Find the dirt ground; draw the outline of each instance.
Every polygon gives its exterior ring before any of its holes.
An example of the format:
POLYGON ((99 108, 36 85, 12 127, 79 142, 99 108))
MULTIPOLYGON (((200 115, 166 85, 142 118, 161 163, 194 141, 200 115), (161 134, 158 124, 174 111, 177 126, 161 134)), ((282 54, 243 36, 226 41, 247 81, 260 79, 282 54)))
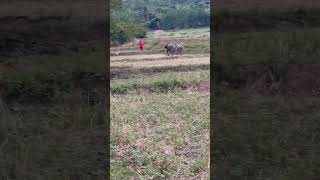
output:
POLYGON ((179 58, 181 57, 174 59, 164 59, 150 61, 136 62, 126 61, 128 62, 112 62, 111 60, 111 67, 123 67, 142 68, 148 68, 157 67, 168 66, 187 65, 196 65, 209 64, 210 62, 210 57, 205 57, 185 58, 179 58))
POLYGON ((210 68, 209 66, 205 65, 199 65, 197 66, 175 66, 148 68, 143 68, 135 69, 128 67, 113 67, 110 75, 111 77, 109 78, 114 79, 125 79, 143 75, 155 75, 167 72, 184 72, 200 70, 209 70, 210 68))

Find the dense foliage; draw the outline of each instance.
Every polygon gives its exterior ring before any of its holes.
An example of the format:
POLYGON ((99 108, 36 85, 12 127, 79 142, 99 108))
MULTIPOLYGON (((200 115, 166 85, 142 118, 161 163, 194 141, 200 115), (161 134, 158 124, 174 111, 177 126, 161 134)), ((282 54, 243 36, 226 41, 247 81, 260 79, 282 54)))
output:
POLYGON ((129 41, 134 37, 141 37, 141 38, 145 36, 146 32, 143 24, 131 16, 130 15, 128 11, 124 8, 121 0, 112 0, 111 3, 111 9, 110 13, 111 13, 110 27, 111 41, 113 42, 124 43, 129 41))
POLYGON ((147 27, 151 29, 164 29, 185 28, 189 28, 202 27, 209 26, 210 22, 210 9, 209 0, 135 0, 127 1, 129 0, 124 0, 123 5, 128 9, 133 12, 134 16, 138 19, 143 20, 147 27))
POLYGON ((163 30, 186 28, 193 28, 209 26, 210 22, 210 17, 209 0, 129 0, 111 0, 111 40, 114 42, 124 43, 135 37, 141 38, 145 36, 146 28, 155 30, 156 29, 165 29, 163 30))

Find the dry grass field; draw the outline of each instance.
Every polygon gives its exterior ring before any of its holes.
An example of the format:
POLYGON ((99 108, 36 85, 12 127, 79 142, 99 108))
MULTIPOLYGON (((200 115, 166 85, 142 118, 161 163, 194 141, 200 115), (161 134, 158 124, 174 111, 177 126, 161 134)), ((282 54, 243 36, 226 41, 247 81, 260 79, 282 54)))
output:
MULTIPOLYGON (((172 32, 164 32, 167 40, 160 41, 158 33, 149 33, 148 38, 144 39, 146 47, 146 52, 140 52, 137 48, 129 48, 130 44, 115 48, 111 48, 111 52, 119 52, 120 55, 111 56, 111 138, 111 179, 209 179, 209 108, 210 74, 209 70, 210 60, 208 52, 202 51, 198 47, 193 49, 200 40, 192 37, 182 42, 186 47, 186 55, 169 57, 164 54, 164 45, 167 41, 180 42, 174 38, 181 34, 188 34, 195 32, 201 35, 207 33, 209 29, 191 29, 172 32), (127 51, 133 52, 127 56, 127 51)), ((202 45, 209 49, 208 35, 207 39, 202 41, 202 45)))

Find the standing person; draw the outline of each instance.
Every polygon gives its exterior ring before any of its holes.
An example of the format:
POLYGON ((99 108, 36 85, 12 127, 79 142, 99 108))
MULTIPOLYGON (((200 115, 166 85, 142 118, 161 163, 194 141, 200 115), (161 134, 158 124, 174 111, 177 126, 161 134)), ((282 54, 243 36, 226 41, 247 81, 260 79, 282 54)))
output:
POLYGON ((143 44, 142 40, 140 40, 139 45, 140 51, 143 51, 143 44))

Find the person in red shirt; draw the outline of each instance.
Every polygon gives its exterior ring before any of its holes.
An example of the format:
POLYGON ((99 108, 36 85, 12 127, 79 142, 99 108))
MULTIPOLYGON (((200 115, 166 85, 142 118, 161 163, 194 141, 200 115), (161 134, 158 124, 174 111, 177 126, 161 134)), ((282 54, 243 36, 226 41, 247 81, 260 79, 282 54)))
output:
POLYGON ((140 40, 139 45, 140 51, 143 51, 143 44, 142 40, 140 40))

